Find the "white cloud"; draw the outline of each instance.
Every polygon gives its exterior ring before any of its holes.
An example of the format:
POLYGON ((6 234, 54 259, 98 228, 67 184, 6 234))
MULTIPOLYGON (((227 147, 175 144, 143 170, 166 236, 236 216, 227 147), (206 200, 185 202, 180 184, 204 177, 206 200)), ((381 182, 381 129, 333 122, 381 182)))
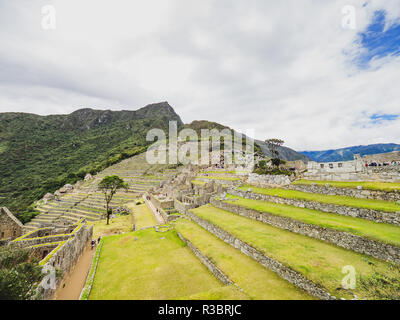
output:
POLYGON ((371 0, 364 6, 365 1, 326 1, 312 0, 283 2, 258 0, 244 1, 233 0, 205 1, 185 0, 142 1, 130 0, 108 1, 102 0, 70 1, 0 1, 0 112, 19 111, 43 114, 68 113, 80 107, 119 109, 135 109, 149 103, 168 100, 185 122, 203 119, 219 122, 235 128, 254 128, 258 139, 273 137, 283 138, 289 146, 298 149, 322 149, 380 142, 400 142, 399 119, 371 127, 368 117, 376 113, 398 114, 400 97, 396 84, 400 82, 400 58, 392 57, 374 61, 371 69, 359 70, 350 60, 362 49, 355 42, 358 32, 364 30, 372 18, 375 10, 386 9, 388 13, 388 26, 400 18, 400 10, 397 0, 371 0), (54 4, 57 14, 57 30, 41 30, 41 5, 54 4), (349 4, 356 7, 356 30, 342 29, 342 7, 349 4))

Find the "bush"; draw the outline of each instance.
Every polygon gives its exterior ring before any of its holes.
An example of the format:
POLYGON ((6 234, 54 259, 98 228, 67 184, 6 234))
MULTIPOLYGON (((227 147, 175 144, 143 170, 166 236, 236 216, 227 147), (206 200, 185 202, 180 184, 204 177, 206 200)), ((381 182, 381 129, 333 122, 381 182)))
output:
POLYGON ((36 292, 35 290, 44 276, 42 273, 42 269, 38 264, 38 260, 30 254, 30 252, 26 249, 22 249, 16 246, 5 246, 0 248, 0 300, 27 300, 33 298, 36 292))

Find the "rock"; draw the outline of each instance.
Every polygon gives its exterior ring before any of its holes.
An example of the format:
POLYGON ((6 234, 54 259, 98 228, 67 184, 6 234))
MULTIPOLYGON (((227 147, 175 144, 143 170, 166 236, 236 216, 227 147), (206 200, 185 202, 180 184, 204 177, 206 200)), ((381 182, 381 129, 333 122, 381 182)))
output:
POLYGON ((60 196, 60 192, 58 191, 57 190, 54 194, 55 197, 59 197, 60 196))
POLYGON ((55 198, 53 194, 49 193, 48 193, 42 198, 45 200, 53 200, 55 198))
POLYGON ((362 190, 364 188, 361 186, 357 186, 358 191, 359 190, 362 190))
POLYGON ((57 191, 55 192, 62 193, 66 193, 68 190, 64 187, 61 188, 57 191))
POLYGON ((66 184, 65 186, 64 184, 64 188, 68 190, 72 190, 74 188, 73 185, 69 184, 66 184))
POLYGON ((87 174, 86 175, 84 179, 84 181, 88 181, 93 180, 93 176, 89 173, 87 174))

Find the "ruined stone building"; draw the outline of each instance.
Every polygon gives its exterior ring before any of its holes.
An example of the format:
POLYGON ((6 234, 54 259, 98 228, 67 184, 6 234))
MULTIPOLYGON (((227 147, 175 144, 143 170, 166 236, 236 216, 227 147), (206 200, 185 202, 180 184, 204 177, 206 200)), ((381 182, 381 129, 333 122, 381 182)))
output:
POLYGON ((362 157, 358 154, 354 155, 354 160, 349 161, 331 162, 326 162, 320 163, 313 161, 308 162, 307 171, 304 175, 305 179, 318 180, 345 181, 373 181, 396 182, 400 182, 400 166, 396 166, 390 165, 394 160, 400 158, 397 152, 374 155, 370 155, 362 157), (382 163, 381 159, 385 159, 388 165, 386 166, 368 166, 372 162, 382 163))
POLYGON ((23 234, 23 225, 6 207, 2 207, 1 209, 0 207, 0 240, 12 240, 17 238, 23 234))

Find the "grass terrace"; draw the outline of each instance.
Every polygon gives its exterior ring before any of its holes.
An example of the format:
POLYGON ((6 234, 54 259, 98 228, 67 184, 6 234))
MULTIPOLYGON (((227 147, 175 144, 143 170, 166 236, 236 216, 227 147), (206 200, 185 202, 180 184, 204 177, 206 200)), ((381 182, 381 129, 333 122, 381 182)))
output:
POLYGON ((310 280, 323 286, 333 295, 339 298, 350 299, 354 297, 345 290, 341 289, 341 282, 344 276, 341 268, 350 265, 355 268, 357 276, 357 287, 353 291, 360 299, 400 299, 400 284, 398 280, 400 273, 400 268, 394 265, 314 239, 270 226, 261 222, 239 216, 230 212, 216 208, 211 205, 208 205, 191 210, 195 214, 221 228, 238 238, 256 248, 268 256, 301 273, 310 280))
POLYGON ((359 181, 332 181, 310 180, 297 180, 291 184, 298 185, 311 185, 313 184, 325 186, 327 184, 333 187, 342 188, 357 188, 357 186, 362 186, 363 189, 383 191, 393 191, 395 190, 400 191, 400 183, 379 182, 359 181))
POLYGON ((153 229, 147 229, 127 234, 105 237, 91 293, 88 299, 95 300, 117 299, 124 300, 199 299, 221 299, 232 300, 249 298, 235 287, 225 286, 210 273, 178 237, 175 231, 170 231, 163 233, 158 233, 153 229))
POLYGON ((217 180, 234 181, 239 181, 242 179, 235 177, 218 176, 196 176, 195 179, 204 179, 217 180))
POLYGON ((120 233, 132 232, 132 221, 130 213, 129 215, 118 215, 115 219, 110 219, 110 223, 108 226, 106 223, 106 219, 94 222, 88 222, 88 225, 93 225, 93 238, 96 239, 100 236, 105 236, 120 233))
POLYGON ((153 215, 147 205, 143 203, 138 205, 135 204, 137 203, 129 203, 127 206, 133 213, 135 221, 135 225, 137 230, 143 228, 151 226, 157 225, 157 223, 153 215))
POLYGON ((329 204, 340 205, 358 208, 362 208, 380 211, 389 212, 400 212, 400 205, 394 202, 390 202, 381 200, 367 199, 363 199, 344 196, 330 195, 317 194, 298 191, 294 190, 290 190, 275 188, 262 188, 256 187, 249 185, 245 185, 239 188, 239 189, 243 191, 247 191, 250 187, 254 193, 262 194, 284 198, 295 199, 307 201, 312 201, 329 204))
POLYGON ((251 209, 301 221, 305 223, 346 232, 374 240, 400 246, 400 227, 395 225, 379 223, 359 218, 346 216, 309 209, 296 207, 282 204, 278 204, 257 200, 247 199, 230 195, 228 195, 228 198, 237 200, 231 201, 223 201, 233 204, 242 206, 251 209))
POLYGON ((193 180, 190 182, 196 185, 202 185, 206 184, 206 182, 198 180, 193 180))
POLYGON ((216 237, 193 222, 186 219, 181 219, 176 222, 175 229, 179 232, 220 268, 228 277, 231 280, 244 290, 247 295, 252 299, 263 300, 298 300, 313 299, 308 294, 300 290, 290 283, 281 278, 273 272, 267 269, 252 259, 216 237))

